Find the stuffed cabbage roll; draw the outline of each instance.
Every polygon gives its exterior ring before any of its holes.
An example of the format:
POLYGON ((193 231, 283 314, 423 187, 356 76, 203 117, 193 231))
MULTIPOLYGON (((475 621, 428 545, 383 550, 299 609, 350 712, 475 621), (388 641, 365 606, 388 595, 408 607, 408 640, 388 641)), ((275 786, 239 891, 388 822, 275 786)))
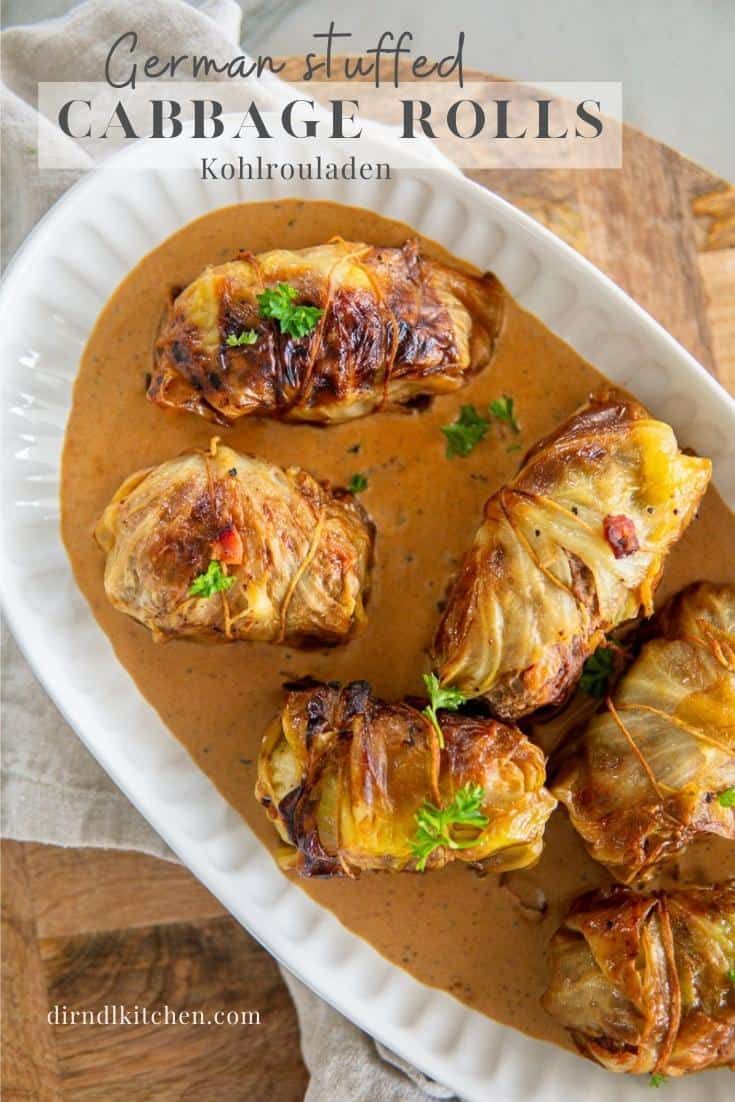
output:
POLYGON ((576 901, 567 919, 552 940, 552 977, 542 1001, 545 1008, 569 1030, 579 1050, 611 1071, 679 1076, 687 1072, 735 1064, 735 881, 724 884, 641 897, 625 887, 589 894, 576 901))
POLYGON ((415 241, 398 248, 383 248, 336 239, 327 244, 295 251, 275 250, 257 255, 244 253, 230 263, 208 268, 175 298, 160 333, 148 397, 162 407, 191 411, 225 425, 247 415, 323 423, 343 421, 383 409, 400 407, 423 397, 454 391, 491 361, 503 320, 504 291, 492 275, 475 276, 422 256, 415 241))
POLYGON ((735 586, 700 583, 680 594, 658 620, 664 635, 643 645, 641 653, 619 683, 604 712, 594 716, 558 774, 552 791, 566 805, 573 825, 582 836, 592 857, 606 865, 619 881, 630 882, 646 877, 700 835, 713 834, 735 840, 735 586))
POLYGON ((333 491, 296 466, 285 470, 269 462, 235 452, 213 440, 210 452, 194 451, 132 475, 120 486, 98 524, 94 535, 107 556, 104 583, 110 603, 148 627, 157 641, 183 636, 209 641, 255 640, 289 644, 340 643, 364 620, 364 603, 369 586, 374 529, 361 506, 345 491, 333 491))
POLYGON ((613 391, 593 400, 529 452, 516 478, 487 500, 483 522, 453 586, 434 641, 433 654, 441 682, 470 695, 484 694, 496 716, 514 719, 563 701, 579 677, 583 663, 617 624, 652 610, 653 596, 668 551, 686 529, 707 487, 711 472, 710 460, 682 454, 670 426, 653 418, 635 401, 613 391))
POLYGON ((288 693, 283 710, 264 736, 260 757, 256 794, 289 849, 282 854, 282 864, 307 876, 355 876, 363 869, 410 870, 437 869, 456 859, 471 862, 485 861, 494 872, 534 865, 542 850, 544 826, 556 803, 545 788, 544 755, 519 730, 490 720, 445 711, 438 714, 444 747, 428 717, 407 703, 388 704, 373 697, 366 681, 345 685, 309 683, 288 693))

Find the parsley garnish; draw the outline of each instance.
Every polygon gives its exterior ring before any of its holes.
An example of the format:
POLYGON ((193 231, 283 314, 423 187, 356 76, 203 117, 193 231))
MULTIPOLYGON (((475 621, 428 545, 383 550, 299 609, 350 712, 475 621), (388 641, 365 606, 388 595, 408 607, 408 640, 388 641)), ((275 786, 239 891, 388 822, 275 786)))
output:
POLYGON ((727 971, 726 975, 731 984, 735 985, 735 966, 727 971))
POLYGON ((297 340, 313 331, 325 311, 318 307, 294 304, 299 293, 297 289, 286 283, 279 283, 276 288, 267 289, 257 296, 261 317, 276 319, 282 332, 297 340))
POLYGON ((666 1081, 666 1076, 660 1073, 653 1073, 650 1077, 649 1082, 649 1086, 657 1088, 663 1085, 666 1081))
POLYGON ((718 796, 718 801, 720 805, 726 807, 726 808, 735 807, 735 785, 721 792, 718 796))
POLYGON ((602 698, 606 694, 610 677, 614 671, 614 649, 600 646, 584 663, 579 683, 580 690, 593 697, 602 698))
POLYGON ((479 414, 474 405, 461 405, 459 418, 453 424, 441 426, 441 430, 446 436, 446 454, 447 458, 458 456, 466 457, 485 436, 489 428, 489 421, 479 414))
POLYGON ((206 572, 198 575, 193 581, 188 590, 188 595, 207 598, 217 593, 228 589, 235 583, 235 577, 226 575, 223 570, 222 565, 217 561, 211 561, 206 572))
POLYGON ((501 398, 494 399, 489 406, 489 412, 500 420, 505 421, 516 434, 520 432, 520 426, 514 414, 514 399, 504 394, 501 398))
POLYGON ((231 333, 226 336, 226 345, 230 347, 236 347, 255 344, 258 339, 258 334, 256 330, 251 329, 249 330, 244 330, 238 335, 231 333))
POLYGON ((444 740, 436 711, 441 708, 446 710, 455 711, 465 702, 466 698, 461 691, 451 688, 442 688, 435 674, 431 673, 422 675, 430 701, 429 705, 421 712, 431 723, 437 733, 440 748, 444 749, 444 740))
POLYGON ((358 473, 354 473, 351 477, 347 487, 350 493, 357 494, 366 490, 368 486, 368 481, 365 475, 358 473))
POLYGON ((412 842, 412 853, 416 860, 416 871, 424 871, 428 858, 438 847, 445 847, 456 850, 470 848, 477 844, 477 837, 464 840, 457 840, 452 836, 451 829, 456 826, 470 827, 482 831, 488 824, 489 820, 480 810, 484 796, 484 790, 480 785, 468 784, 456 791, 452 800, 445 808, 438 808, 426 799, 416 813, 417 830, 412 842))

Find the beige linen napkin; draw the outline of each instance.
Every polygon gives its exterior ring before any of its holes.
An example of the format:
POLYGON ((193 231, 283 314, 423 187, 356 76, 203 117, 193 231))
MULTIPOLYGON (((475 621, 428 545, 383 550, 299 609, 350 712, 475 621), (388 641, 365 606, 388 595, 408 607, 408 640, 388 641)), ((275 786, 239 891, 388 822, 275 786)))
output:
MULTIPOLYGON (((95 167, 87 155, 37 115, 36 104, 38 81, 99 81, 108 47, 124 30, 137 29, 141 53, 184 53, 195 44, 197 52, 228 58, 239 41, 241 13, 235 0, 205 0, 196 8, 180 0, 88 0, 58 19, 2 32, 3 83, 0 87, 2 112, 3 264, 7 262, 37 220, 80 174, 95 167), (74 169, 38 172, 37 161, 38 125, 44 128, 44 141, 67 142, 72 148, 74 169)), ((10 634, 3 628, 2 834, 8 838, 64 845, 132 849, 174 860, 166 845, 121 793, 74 734, 40 686, 10 634)), ((452 1092, 429 1080, 357 1029, 290 975, 285 975, 300 1018, 303 1054, 311 1075, 306 1102, 420 1102, 428 1097, 450 1099, 452 1092)), ((286 86, 274 83, 271 93, 275 100, 289 98, 286 86)), ((258 91, 259 104, 268 106, 262 87, 258 91)))

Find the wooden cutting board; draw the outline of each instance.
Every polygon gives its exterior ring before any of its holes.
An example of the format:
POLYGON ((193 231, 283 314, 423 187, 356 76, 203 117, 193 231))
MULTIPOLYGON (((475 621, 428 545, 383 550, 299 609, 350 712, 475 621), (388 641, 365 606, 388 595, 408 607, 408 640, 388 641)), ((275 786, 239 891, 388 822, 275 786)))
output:
MULTIPOLYGON (((215 1098, 223 1102, 247 1099, 293 1102, 303 1097, 308 1077, 299 1056, 296 1015, 274 962, 185 869, 138 854, 77 850, 4 842, 2 876, 4 1039, 2 1085, 7 1100, 90 1102, 173 1102, 178 1099, 215 1098), (48 1006, 93 1009, 118 1003, 186 1009, 259 1009, 262 1026, 62 1026, 47 1023, 48 1006)), ((477 172, 471 177, 529 213, 590 259, 644 307, 735 394, 735 189, 670 149, 632 129, 625 128, 623 170, 600 172, 477 172)))

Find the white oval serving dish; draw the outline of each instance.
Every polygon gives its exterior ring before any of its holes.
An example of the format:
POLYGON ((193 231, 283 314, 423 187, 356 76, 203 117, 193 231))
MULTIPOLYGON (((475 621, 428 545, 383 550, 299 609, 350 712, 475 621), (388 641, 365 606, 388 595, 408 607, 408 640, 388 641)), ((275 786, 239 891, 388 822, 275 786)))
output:
MULTIPOLYGON (((608 1102, 636 1096, 645 1083, 614 1076, 564 1051, 497 1024, 440 991, 426 987, 390 963, 287 880, 264 849, 137 691, 77 588, 60 538, 58 490, 63 439, 80 353, 104 303, 124 275, 145 254, 188 221, 221 205, 292 195, 363 206, 408 223, 480 267, 494 270, 515 297, 613 380, 626 386, 675 428, 681 442, 713 457, 716 486, 735 508, 735 403, 680 345, 599 271, 523 213, 462 177, 437 171, 402 170, 388 182, 273 183, 203 182, 189 163, 203 151, 134 145, 69 191, 35 229, 9 268, 0 293, 0 345, 3 373, 3 494, 0 593, 11 629, 46 689, 92 753, 176 853, 252 934, 309 986, 386 1045, 471 1102, 608 1102)), ((708 1102, 725 1102, 734 1081, 725 1071, 666 1084, 666 1098, 694 1102, 706 1091, 708 1102)), ((304 158, 303 150, 278 139, 268 144, 268 159, 304 158)), ((242 151, 226 141, 208 144, 207 151, 227 159, 242 151)))

